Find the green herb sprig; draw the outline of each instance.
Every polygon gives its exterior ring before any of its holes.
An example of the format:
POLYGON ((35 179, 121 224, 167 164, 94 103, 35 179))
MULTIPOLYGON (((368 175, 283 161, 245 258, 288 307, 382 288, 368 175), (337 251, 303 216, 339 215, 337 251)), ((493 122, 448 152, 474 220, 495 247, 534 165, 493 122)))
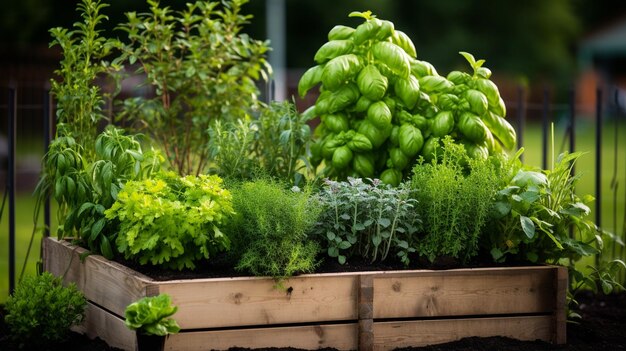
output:
POLYGON ((325 244, 328 256, 335 258, 343 265, 350 256, 358 255, 373 262, 386 260, 390 252, 395 252, 402 262, 408 265, 409 261, 409 253, 414 252, 415 239, 413 235, 417 231, 420 221, 415 210, 417 201, 409 197, 409 189, 405 187, 394 188, 389 185, 384 184, 379 180, 370 180, 364 181, 359 178, 348 178, 347 182, 326 181, 318 197, 324 209, 315 230, 325 244))
POLYGON ((497 169, 492 162, 493 157, 486 159, 473 159, 468 157, 464 147, 453 142, 449 136, 443 139, 443 147, 435 152, 436 157, 428 164, 420 160, 414 168, 411 183, 412 194, 419 204, 417 210, 424 222, 420 236, 419 253, 433 262, 437 257, 447 256, 460 259, 465 262, 477 254, 480 236, 488 220, 492 202, 499 185, 497 169))

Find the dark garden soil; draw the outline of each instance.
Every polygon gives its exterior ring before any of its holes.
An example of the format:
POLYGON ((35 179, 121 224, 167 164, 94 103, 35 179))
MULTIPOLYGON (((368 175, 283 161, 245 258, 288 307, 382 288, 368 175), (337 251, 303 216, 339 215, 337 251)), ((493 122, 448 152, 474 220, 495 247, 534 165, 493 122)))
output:
MULTIPOLYGON (((568 323, 567 328, 567 346, 555 346, 541 341, 525 342, 500 337, 484 338, 467 338, 455 342, 419 348, 407 348, 401 350, 420 350, 429 351, 462 350, 466 351, 497 350, 521 351, 536 350, 591 350, 595 351, 606 350, 626 350, 626 293, 615 294, 606 296, 583 293, 578 298, 580 305, 578 311, 584 319, 578 324, 568 323)), ((4 322, 5 310, 0 305, 0 350, 6 351, 19 350, 87 351, 112 351, 117 349, 110 347, 100 339, 91 340, 81 334, 71 333, 66 342, 55 345, 46 345, 45 347, 24 345, 20 350, 18 341, 11 340, 8 329, 4 322)), ((298 350, 290 348, 272 349, 264 349, 277 351, 298 350)), ((250 349, 234 348, 230 350, 248 350, 250 349)))

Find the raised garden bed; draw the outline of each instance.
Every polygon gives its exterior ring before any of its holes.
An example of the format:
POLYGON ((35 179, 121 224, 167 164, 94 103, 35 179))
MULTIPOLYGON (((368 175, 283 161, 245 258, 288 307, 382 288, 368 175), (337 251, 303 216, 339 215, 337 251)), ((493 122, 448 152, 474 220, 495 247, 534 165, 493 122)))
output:
POLYGON ((82 263, 79 256, 86 250, 53 238, 45 238, 44 243, 44 268, 57 276, 65 274, 65 281, 76 283, 89 300, 87 318, 79 330, 91 337, 98 336, 112 346, 128 350, 136 350, 135 334, 125 327, 122 316, 127 305, 141 297, 168 293, 179 310, 174 316, 183 331, 166 339, 165 350, 220 350, 232 347, 260 348, 265 347, 291 347, 309 349, 328 347, 343 350, 388 350, 400 347, 419 346, 448 342, 471 336, 504 336, 522 340, 542 340, 558 344, 566 343, 565 299, 567 283, 567 269, 562 267, 547 266, 437 270, 418 270, 315 274, 293 277, 283 283, 285 289, 277 289, 272 279, 252 277, 222 278, 158 281, 97 255, 89 255, 82 263))

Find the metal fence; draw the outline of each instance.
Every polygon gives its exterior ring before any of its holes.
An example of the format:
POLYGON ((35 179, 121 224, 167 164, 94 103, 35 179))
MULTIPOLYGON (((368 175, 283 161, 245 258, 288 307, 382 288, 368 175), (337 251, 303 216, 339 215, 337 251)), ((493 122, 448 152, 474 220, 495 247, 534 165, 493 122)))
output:
MULTIPOLYGON (((626 180, 626 148, 621 143, 626 142, 626 128, 626 105, 620 101, 621 91, 615 88, 610 91, 597 90, 596 94, 595 111, 593 115, 578 116, 574 90, 568 92, 566 102, 554 102, 548 89, 541 91, 541 102, 526 102, 529 91, 519 86, 515 99, 508 100, 509 116, 518 133, 518 147, 541 148, 541 165, 543 169, 548 169, 551 123, 557 123, 562 126, 560 135, 554 136, 560 145, 558 152, 576 150, 576 137, 578 125, 582 119, 585 123, 585 129, 592 122, 595 128, 594 156, 595 194, 596 199, 594 211, 596 225, 609 229, 623 241, 626 241, 626 210, 620 214, 618 204, 626 203, 626 187, 619 182, 626 180), (541 129, 541 145, 525 145, 527 123, 539 124, 541 129), (612 206, 608 208, 603 207, 604 195, 602 189, 608 185, 603 180, 606 171, 611 172, 609 188, 612 206), (608 136, 613 145, 603 147, 604 129, 615 134, 608 136), (603 213, 608 213, 609 223, 603 223, 603 213)), ((16 153, 18 122, 24 127, 38 132, 43 150, 47 150, 55 123, 49 95, 45 87, 39 87, 39 93, 28 92, 36 102, 28 101, 18 103, 19 94, 25 90, 18 87, 3 87, 0 96, 0 114, 6 117, 6 141, 0 139, 0 184, 5 183, 0 210, 0 219, 8 215, 8 231, 0 230, 0 241, 8 243, 8 267, 9 293, 14 290, 16 282, 16 232, 15 214, 16 189, 24 187, 28 188, 29 184, 18 184, 16 165, 16 153)), ((626 252, 623 246, 609 245, 600 258, 596 256, 596 264, 600 261, 615 258, 624 258, 626 252)), ((44 207, 44 228, 50 228, 50 205, 48 200, 44 207)), ((49 235, 49 231, 45 231, 44 235, 49 235)), ((626 279, 622 275, 621 282, 626 279)), ((5 128, 1 125, 0 132, 5 128)))

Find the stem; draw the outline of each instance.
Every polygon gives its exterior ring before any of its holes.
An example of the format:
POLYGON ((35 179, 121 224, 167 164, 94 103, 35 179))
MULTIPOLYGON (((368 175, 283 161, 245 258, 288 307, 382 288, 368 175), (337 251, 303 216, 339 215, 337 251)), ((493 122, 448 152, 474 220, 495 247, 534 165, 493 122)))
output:
MULTIPOLYGON (((353 222, 351 230, 353 235, 354 235, 356 238, 357 234, 355 227, 357 222, 357 218, 358 202, 357 203, 355 200, 354 205, 353 222)), ((361 241, 359 239, 359 253, 360 251, 361 245, 361 241)))
POLYGON ((398 214, 400 210, 401 201, 397 201, 397 205, 392 225, 390 232, 390 236, 387 242, 386 248, 381 260, 385 260, 388 255, 393 237, 398 219, 398 214))

